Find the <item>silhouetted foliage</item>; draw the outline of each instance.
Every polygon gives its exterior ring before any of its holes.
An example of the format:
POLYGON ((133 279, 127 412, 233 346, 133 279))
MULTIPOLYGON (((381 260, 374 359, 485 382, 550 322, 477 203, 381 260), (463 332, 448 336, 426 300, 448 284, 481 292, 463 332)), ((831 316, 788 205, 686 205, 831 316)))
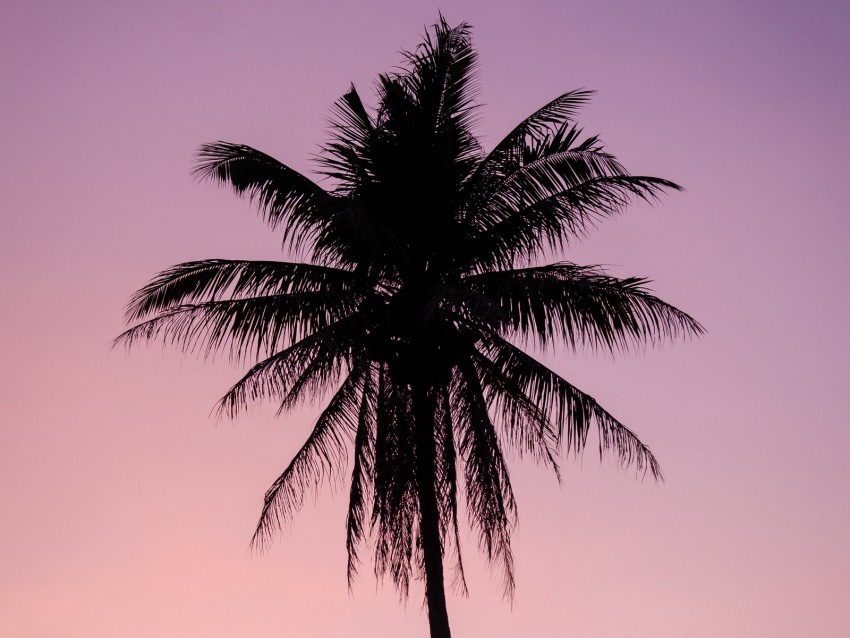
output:
POLYGON ((184 263, 165 270, 131 299, 126 318, 134 326, 117 338, 117 343, 158 340, 205 355, 223 351, 253 365, 219 402, 220 413, 231 417, 261 398, 278 402, 283 413, 332 389, 332 394, 305 443, 266 494, 253 542, 262 546, 325 480, 351 469, 347 541, 349 579, 357 572, 362 542, 372 538, 377 576, 389 575, 404 597, 413 575, 424 575, 432 636, 449 636, 443 579, 443 560, 450 550, 457 561, 457 588, 466 592, 458 540, 460 499, 487 559, 501 571, 507 596, 515 589, 510 536, 517 515, 504 451, 510 447, 556 471, 563 452, 581 452, 595 427, 601 451, 610 450, 620 462, 659 479, 661 473, 654 455, 635 435, 594 400, 522 350, 521 344, 558 344, 612 351, 703 331, 694 319, 652 295, 645 279, 612 277, 598 267, 561 262, 536 266, 543 255, 556 253, 635 199, 651 200, 676 185, 664 179, 630 175, 595 136, 583 136, 573 118, 592 93, 582 90, 567 92, 529 116, 486 154, 475 137, 475 55, 466 24, 451 29, 442 18, 414 51, 404 54, 405 69, 378 77, 376 110, 367 109, 353 86, 333 107, 332 136, 319 157, 320 172, 335 186, 328 190, 271 157, 244 145, 219 142, 202 146, 195 174, 229 186, 250 199, 303 263, 211 260, 184 263))

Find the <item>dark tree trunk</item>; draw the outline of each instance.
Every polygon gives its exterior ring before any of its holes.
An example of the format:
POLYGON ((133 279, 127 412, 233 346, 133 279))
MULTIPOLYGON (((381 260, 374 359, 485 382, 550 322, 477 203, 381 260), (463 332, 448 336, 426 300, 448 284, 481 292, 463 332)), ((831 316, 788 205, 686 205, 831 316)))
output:
POLYGON ((414 387, 415 414, 417 435, 417 486, 420 515, 420 536, 423 550, 426 594, 426 598, 431 638, 450 638, 451 634, 449 626, 444 583, 443 552, 440 529, 438 502, 435 487, 435 446, 434 413, 426 390, 414 387))

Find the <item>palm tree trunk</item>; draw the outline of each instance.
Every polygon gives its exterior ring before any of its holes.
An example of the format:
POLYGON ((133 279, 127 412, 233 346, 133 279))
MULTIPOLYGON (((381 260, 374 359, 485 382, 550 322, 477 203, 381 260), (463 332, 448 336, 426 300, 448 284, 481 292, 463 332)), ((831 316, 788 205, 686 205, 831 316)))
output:
POLYGON ((414 388, 415 414, 417 434, 417 486, 420 516, 420 536, 423 550, 426 597, 431 638, 451 638, 449 625, 444 584, 443 553, 439 522, 439 512, 435 484, 435 438, 433 414, 427 392, 420 388, 414 388))
POLYGON ((449 626, 445 594, 442 551, 437 514, 436 499, 432 484, 430 490, 420 488, 420 531, 423 547, 426 594, 431 638, 450 638, 451 634, 449 626))

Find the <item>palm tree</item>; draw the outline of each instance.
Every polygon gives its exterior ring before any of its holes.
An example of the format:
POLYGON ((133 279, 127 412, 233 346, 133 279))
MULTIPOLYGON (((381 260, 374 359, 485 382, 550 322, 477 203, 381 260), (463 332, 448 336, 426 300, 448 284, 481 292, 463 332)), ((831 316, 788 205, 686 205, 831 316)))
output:
POLYGON ((601 450, 610 450, 621 463, 660 479, 659 465, 647 446, 595 401, 525 352, 520 346, 559 344, 612 351, 703 331, 695 320, 649 293, 646 279, 613 277, 596 266, 541 262, 637 198, 650 201, 677 184, 659 178, 630 175, 594 136, 584 137, 573 118, 592 93, 584 90, 567 92, 530 115, 486 154, 475 137, 475 55, 466 23, 451 29, 442 17, 413 52, 404 53, 404 69, 378 77, 376 110, 367 110, 353 86, 333 107, 332 137, 319 156, 320 171, 334 187, 327 189, 269 156, 244 145, 221 142, 201 146, 195 174, 227 185, 251 200, 301 262, 210 260, 183 263, 165 270, 133 296, 126 317, 131 326, 116 343, 161 340, 187 351, 226 352, 252 366, 218 403, 220 414, 233 417, 255 400, 272 399, 284 413, 307 401, 327 400, 309 437, 267 492, 252 543, 262 546, 302 506, 305 496, 332 476, 351 471, 347 527, 349 585, 357 571, 363 542, 373 543, 375 575, 389 575, 404 599, 412 577, 422 575, 432 637, 450 637, 444 582, 444 560, 454 556, 457 589, 466 593, 459 543, 460 500, 489 562, 500 570, 508 597, 514 590, 511 532, 517 512, 503 451, 511 447, 557 472, 561 453, 582 451, 594 426, 601 450))

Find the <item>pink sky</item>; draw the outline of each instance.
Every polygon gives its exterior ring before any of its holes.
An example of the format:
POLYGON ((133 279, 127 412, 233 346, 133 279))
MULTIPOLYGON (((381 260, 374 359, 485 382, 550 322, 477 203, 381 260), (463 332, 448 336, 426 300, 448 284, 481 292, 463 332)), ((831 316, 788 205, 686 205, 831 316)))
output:
MULTIPOLYGON (((262 496, 311 426, 312 414, 277 422, 265 406, 234 424, 213 422, 209 410, 239 372, 224 361, 209 364, 154 346, 126 355, 107 346, 122 329, 122 308, 132 292, 168 264, 206 257, 277 258, 279 241, 235 195, 189 179, 192 154, 200 143, 221 139, 253 145, 306 172, 324 134, 329 105, 354 81, 366 96, 377 73, 389 70, 437 17, 437 4, 374 0, 366 2, 15 2, 5 2, 0 23, 0 233, 3 289, 0 452, 0 635, 18 638, 427 636, 418 590, 405 609, 390 586, 377 587, 366 566, 352 594, 345 588, 344 494, 328 490, 302 513, 265 556, 246 551, 262 496)), ((850 468, 845 385, 850 377, 850 260, 846 176, 850 138, 850 10, 846 2, 561 2, 440 2, 449 22, 470 21, 481 58, 482 137, 489 146, 535 108, 567 89, 587 87, 600 91, 582 119, 633 172, 671 178, 688 188, 654 208, 636 207, 564 256, 577 262, 610 264, 614 274, 650 276, 659 295, 695 315, 710 331, 704 339, 617 359, 559 354, 549 362, 637 431, 660 458, 668 481, 658 487, 589 455, 566 468, 564 486, 531 464, 513 465, 521 517, 515 540, 519 584, 512 608, 466 538, 472 596, 448 600, 455 636, 624 638, 842 638, 850 635, 850 468)))

